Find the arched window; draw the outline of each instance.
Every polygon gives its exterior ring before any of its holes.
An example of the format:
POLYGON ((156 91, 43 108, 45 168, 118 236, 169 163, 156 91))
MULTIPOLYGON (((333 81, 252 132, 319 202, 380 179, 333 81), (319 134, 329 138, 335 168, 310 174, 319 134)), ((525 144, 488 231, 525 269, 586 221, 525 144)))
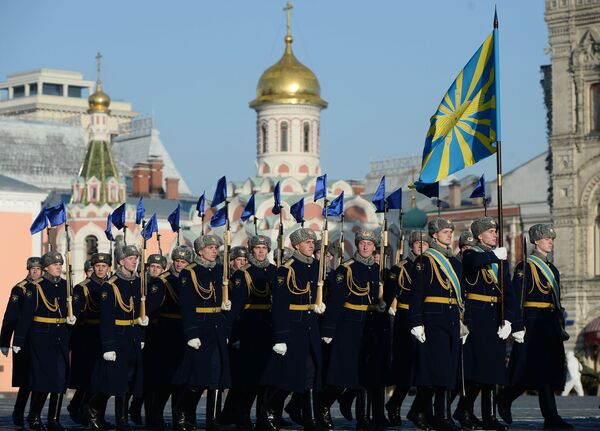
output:
POLYGON ((288 123, 286 122, 282 122, 280 126, 280 151, 285 152, 289 151, 288 150, 288 123))
POLYGON ((266 153, 268 149, 268 130, 267 125, 266 123, 262 123, 261 128, 261 139, 262 153, 266 153))
POLYGON ((596 83, 598 84, 594 84, 590 87, 591 103, 591 132, 600 132, 600 83, 596 83))
POLYGON ((86 260, 90 259, 92 255, 98 252, 98 238, 93 235, 89 235, 85 237, 85 238, 86 260))
POLYGON ((310 148, 310 126, 308 122, 305 122, 303 126, 303 146, 304 152, 309 152, 310 148))

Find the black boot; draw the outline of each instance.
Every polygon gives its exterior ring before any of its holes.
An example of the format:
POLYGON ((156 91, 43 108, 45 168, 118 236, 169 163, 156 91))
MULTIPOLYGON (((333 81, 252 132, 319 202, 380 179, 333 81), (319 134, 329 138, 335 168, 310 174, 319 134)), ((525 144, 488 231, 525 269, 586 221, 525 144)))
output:
POLYGON ((441 388, 436 390, 434 406, 435 422, 435 429, 438 431, 459 431, 460 429, 456 425, 451 416, 451 391, 441 388))
POLYGON ((482 411, 483 427, 486 430, 501 431, 505 431, 509 428, 499 422, 496 417, 496 403, 495 388, 491 387, 484 387, 481 392, 481 407, 482 411))
POLYGON ((511 410, 512 402, 522 394, 524 390, 520 388, 510 387, 506 387, 498 393, 497 400, 497 405, 498 413, 503 420, 508 424, 512 424, 513 420, 511 410))
MULTIPOLYGON (((150 403, 150 398, 147 404, 148 408, 147 415, 147 421, 150 421, 150 428, 154 431, 163 431, 168 429, 168 427, 164 420, 164 410, 171 393, 169 389, 162 389, 159 391, 154 392, 150 403)), ((173 399, 172 403, 176 401, 173 399)))
POLYGON ((293 393, 289 401, 285 407, 285 411, 289 416, 292 421, 299 425, 303 425, 302 408, 302 397, 298 394, 293 393))
POLYGON ((388 401, 385 406, 387 412, 388 418, 390 425, 395 426, 401 426, 401 417, 400 410, 402 403, 406 396, 408 392, 408 388, 396 386, 392 395, 388 401))
POLYGON ((32 430, 38 430, 45 431, 46 427, 41 418, 41 413, 47 397, 49 393, 43 392, 32 392, 31 396, 30 409, 27 421, 28 421, 29 429, 32 430))
POLYGON ((190 390, 182 388, 179 388, 174 394, 172 401, 172 427, 173 431, 188 431, 192 429, 188 424, 186 416, 190 409, 190 406, 194 400, 195 394, 190 390))
POLYGON ((143 398, 134 397, 131 402, 128 412, 130 418, 134 424, 139 425, 143 424, 141 413, 142 406, 143 402, 143 398))
POLYGON ((385 387, 377 387, 370 390, 369 391, 371 403, 371 412, 372 422, 379 428, 389 427, 391 424, 387 419, 385 415, 384 405, 385 403, 385 387))
POLYGON ((461 395, 456 409, 452 417, 459 422, 463 430, 470 430, 477 429, 481 422, 474 415, 474 404, 480 390, 479 386, 472 384, 468 384, 465 389, 465 395, 461 395))
POLYGON ((13 411, 12 416, 13 424, 18 427, 24 427, 24 413, 27 402, 30 394, 29 390, 25 387, 20 387, 18 392, 13 411))
POLYGON ((339 388, 332 386, 326 386, 321 392, 318 397, 319 398, 318 403, 317 423, 324 429, 333 429, 334 425, 332 421, 330 410, 332 405, 341 393, 341 391, 339 388))
POLYGON ((69 431, 63 427, 60 423, 60 415, 62 404, 63 394, 51 393, 50 398, 48 412, 47 431, 69 431))
POLYGON ((279 431, 279 424, 277 416, 277 411, 278 406, 285 402, 285 398, 287 397, 287 392, 275 388, 269 387, 264 390, 263 400, 261 404, 261 408, 258 414, 256 428, 259 431, 279 431))
POLYGON ((220 427, 217 417, 218 417, 218 398, 219 390, 211 389, 207 390, 206 405, 206 431, 219 431, 220 427))
MULTIPOLYGON (((285 397, 279 399, 279 404, 274 406, 276 416, 279 428, 290 427, 288 426, 294 425, 283 417, 283 413, 286 399, 290 392, 285 392, 285 397)), ((296 396, 297 400, 293 402, 298 402, 301 407, 302 403, 302 394, 294 394, 293 392, 290 401, 292 401, 296 396)))
POLYGON ((364 389, 360 389, 355 391, 356 397, 355 404, 356 426, 356 431, 372 431, 374 428, 374 426, 369 419, 367 415, 366 404, 367 406, 367 391, 364 389))
POLYGON ((564 421, 560 415, 558 414, 555 397, 554 393, 550 385, 546 385, 543 387, 538 389, 538 393, 540 408, 542 414, 544 418, 544 429, 573 429, 572 425, 564 421))
POLYGON ((431 431, 431 423, 429 418, 432 401, 432 396, 433 392, 431 388, 419 387, 410 409, 406 417, 415 425, 418 430, 431 431))
POLYGON ((186 411, 185 412, 187 425, 190 430, 195 430, 198 428, 197 417, 197 407, 204 391, 203 389, 198 388, 190 388, 190 396, 186 411))
POLYGON ((128 404, 128 397, 127 396, 123 397, 115 397, 115 411, 116 431, 131 431, 131 428, 128 422, 127 408, 128 404))
POLYGON ((107 402, 110 397, 108 394, 96 393, 89 402, 88 408, 89 426, 90 430, 95 431, 102 431, 107 429, 104 425, 104 418, 106 407, 107 402))
POLYGON ((351 421, 353 420, 352 411, 352 405, 354 400, 356 396, 356 392, 353 390, 347 389, 338 396, 338 401, 341 414, 346 420, 351 421))

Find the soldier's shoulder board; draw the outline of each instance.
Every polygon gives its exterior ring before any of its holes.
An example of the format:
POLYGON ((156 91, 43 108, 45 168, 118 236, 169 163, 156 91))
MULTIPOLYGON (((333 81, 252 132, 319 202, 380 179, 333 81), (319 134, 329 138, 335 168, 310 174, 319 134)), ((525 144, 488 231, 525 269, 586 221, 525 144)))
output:
POLYGON ((342 266, 347 268, 348 267, 354 263, 354 259, 352 258, 349 259, 342 263, 342 266))
POLYGON ((79 284, 81 287, 85 287, 89 284, 90 280, 90 278, 86 278, 86 279, 79 283, 79 284))
POLYGON ((17 284, 16 287, 20 289, 23 293, 26 291, 26 287, 28 283, 29 283, 27 279, 25 279, 17 284))
POLYGON ((197 265, 195 262, 193 262, 191 263, 184 268, 185 269, 190 271, 194 269, 197 265))
POLYGON ((248 270, 251 266, 251 264, 247 263, 249 264, 244 265, 243 267, 239 268, 239 270, 244 271, 248 270))
POLYGON ((111 284, 116 283, 114 282, 118 279, 117 275, 114 275, 112 276, 108 279, 106 283, 111 284))
POLYGON ((163 281, 167 281, 168 276, 170 275, 170 271, 166 271, 159 275, 159 279, 161 279, 163 281))
POLYGON ((294 258, 291 258, 287 260, 283 265, 285 267, 289 268, 293 264, 295 260, 294 258))

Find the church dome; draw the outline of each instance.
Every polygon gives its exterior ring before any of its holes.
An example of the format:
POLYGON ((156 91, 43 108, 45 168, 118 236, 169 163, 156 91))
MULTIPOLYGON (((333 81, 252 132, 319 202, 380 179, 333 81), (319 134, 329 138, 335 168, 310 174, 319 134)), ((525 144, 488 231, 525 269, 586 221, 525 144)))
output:
POLYGON ((407 210, 404 214, 402 222, 402 228, 409 230, 418 230, 422 229, 426 226, 428 221, 428 217, 426 213, 422 210, 416 207, 414 207, 407 210))
POLYGON ((327 108, 327 102, 320 98, 320 86, 316 75, 307 67, 300 63, 293 53, 291 45, 293 41, 292 37, 289 33, 284 39, 286 45, 284 54, 278 62, 266 70, 261 76, 257 86, 256 97, 250 104, 252 108, 266 104, 304 104, 315 105, 323 108, 327 108))
POLYGON ((89 112, 92 113, 97 112, 102 113, 106 113, 109 111, 109 107, 111 102, 110 98, 107 94, 102 91, 101 85, 98 85, 96 92, 89 96, 88 100, 89 108, 89 112))

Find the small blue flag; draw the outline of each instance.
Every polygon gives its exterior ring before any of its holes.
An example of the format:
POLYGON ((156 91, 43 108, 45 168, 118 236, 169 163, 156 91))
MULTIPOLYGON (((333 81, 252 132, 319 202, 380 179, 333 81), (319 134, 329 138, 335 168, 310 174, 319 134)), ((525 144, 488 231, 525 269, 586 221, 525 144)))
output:
POLYGON ((180 204, 178 204, 176 208, 168 217, 168 221, 170 224, 173 232, 177 232, 180 228, 180 204))
POLYGON ((255 196, 256 195, 252 194, 245 207, 240 217, 242 221, 247 221, 250 217, 255 215, 255 196))
POLYGON ((388 196, 386 200, 387 202, 387 208, 390 209, 401 209, 402 207, 402 188, 399 188, 388 196))
MULTIPOLYGON (((344 192, 342 191, 338 197, 333 200, 327 208, 327 216, 341 216, 344 211, 344 192)), ((322 215, 325 216, 325 209, 323 209, 322 215)))
POLYGON ((434 198, 435 197, 439 198, 439 182, 437 182, 430 184, 422 183, 417 181, 414 185, 417 191, 418 192, 430 198, 434 198))
POLYGON ((136 219, 135 223, 136 225, 140 225, 145 215, 145 210, 144 201, 143 197, 140 197, 140 198, 137 205, 136 212, 136 219))
POLYGON ((304 197, 302 197, 299 201, 293 204, 290 208, 290 212, 292 216, 293 216, 297 223, 302 223, 304 220, 304 197))
POLYGON ((314 198, 315 203, 318 199, 325 198, 327 193, 327 174, 324 174, 324 175, 317 177, 316 181, 314 197, 314 198))
POLYGON ((220 209, 211 217, 210 224, 211 227, 217 227, 225 225, 227 220, 227 208, 225 205, 224 207, 220 209))
POLYGON ((272 209, 272 213, 278 215, 276 214, 280 214, 281 210, 281 203, 280 186, 280 182, 277 182, 274 189, 274 205, 272 209))
POLYGON ((158 232, 158 225, 156 217, 156 214, 153 214, 151 218, 149 219, 144 228, 142 231, 142 235, 145 240, 149 240, 154 232, 158 232))
POLYGON ((55 206, 46 209, 46 214, 48 221, 52 227, 58 226, 66 222, 66 208, 64 202, 55 206))
POLYGON ((124 203, 120 206, 113 212, 111 217, 112 223, 119 231, 125 227, 126 219, 126 203, 124 203))
POLYGON ((107 219, 105 231, 106 238, 110 241, 114 241, 114 238, 112 234, 112 230, 111 213, 109 213, 107 217, 107 219))
POLYGON ((217 186, 211 204, 211 209, 217 206, 221 203, 225 201, 227 197, 227 188, 226 177, 224 176, 218 180, 217 186))
POLYGON ((45 208, 42 208, 40 212, 33 222, 30 228, 30 231, 32 235, 33 235, 45 229, 48 225, 48 221, 45 208))
POLYGON ((205 212, 205 206, 206 202, 205 193, 204 191, 203 194, 200 196, 196 206, 196 209, 198 213, 198 216, 203 216, 203 215, 205 212))
POLYGON ((484 175, 482 175, 475 186, 470 196, 470 198, 485 198, 486 196, 484 175))
POLYGON ((376 213, 384 212, 386 204, 385 201, 385 195, 386 191, 385 182, 385 176, 383 176, 381 180, 375 193, 372 198, 372 201, 376 208, 376 213))

